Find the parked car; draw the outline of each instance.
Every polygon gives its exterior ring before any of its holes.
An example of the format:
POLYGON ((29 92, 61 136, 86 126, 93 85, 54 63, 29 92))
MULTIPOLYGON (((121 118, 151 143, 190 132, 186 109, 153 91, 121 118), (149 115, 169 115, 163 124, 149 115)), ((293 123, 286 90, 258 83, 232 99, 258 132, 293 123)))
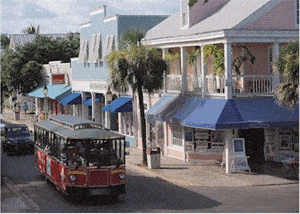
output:
POLYGON ((34 151, 34 141, 31 139, 29 130, 27 125, 23 124, 6 124, 3 131, 1 132, 2 144, 3 152, 5 152, 9 155, 13 154, 26 152, 27 153, 33 153, 34 151))

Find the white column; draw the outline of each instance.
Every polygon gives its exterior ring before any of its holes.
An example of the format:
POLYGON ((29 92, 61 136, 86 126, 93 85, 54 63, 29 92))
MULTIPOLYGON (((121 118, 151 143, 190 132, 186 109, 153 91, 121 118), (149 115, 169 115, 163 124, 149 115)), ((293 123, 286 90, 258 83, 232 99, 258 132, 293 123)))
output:
POLYGON ((92 121, 95 121, 95 93, 91 93, 92 105, 92 121))
POLYGON ((233 154, 233 150, 232 135, 232 129, 227 129, 225 132, 225 137, 226 141, 225 148, 226 171, 226 174, 230 174, 231 173, 230 169, 232 160, 231 159, 231 158, 233 154))
POLYGON ((185 47, 181 47, 180 49, 181 57, 181 66, 182 82, 182 91, 181 91, 183 94, 187 92, 187 67, 186 58, 187 52, 186 54, 186 49, 185 47))
POLYGON ((39 115, 40 113, 40 104, 39 100, 40 98, 35 97, 35 115, 39 115))
MULTIPOLYGON (((273 63, 277 62, 279 58, 280 51, 279 47, 279 43, 277 42, 276 41, 273 45, 272 51, 273 49, 272 55, 272 59, 273 63)), ((276 66, 273 66, 274 77, 273 82, 273 91, 275 91, 277 89, 278 85, 280 82, 280 78, 278 70, 276 66)))
POLYGON ((204 53, 203 48, 205 47, 201 46, 200 45, 201 50, 200 48, 201 52, 201 80, 202 78, 201 85, 202 93, 202 97, 205 97, 206 93, 206 66, 204 60, 204 53))
POLYGON ((227 42, 225 42, 224 45, 224 58, 225 72, 225 76, 226 82, 225 91, 226 99, 232 99, 232 90, 233 86, 232 77, 232 54, 232 48, 231 43, 227 42))
POLYGON ((73 111, 73 116, 77 116, 76 113, 76 105, 72 105, 73 111))
POLYGON ((164 149, 165 153, 164 151, 165 154, 164 155, 166 156, 168 152, 167 150, 168 146, 167 148, 168 140, 168 134, 167 123, 165 122, 163 122, 164 132, 164 149))
MULTIPOLYGON (((163 78, 164 78, 164 89, 163 87, 164 93, 167 93, 167 87, 166 78, 167 80, 166 75, 167 75, 166 72, 163 78)), ((164 60, 165 58, 166 53, 167 55, 167 50, 169 49, 163 48, 162 51, 163 56, 162 56, 164 60)))
MULTIPOLYGON (((111 125, 110 127, 110 115, 111 113, 109 112, 105 112, 105 127, 108 129, 110 129, 111 125)), ((111 97, 110 96, 112 95, 105 95, 105 105, 109 105, 110 101, 111 101, 111 97)))
POLYGON ((85 105, 84 104, 85 100, 86 102, 86 96, 84 92, 81 93, 82 99, 82 103, 81 107, 82 105, 81 114, 82 118, 86 118, 87 120, 87 113, 86 109, 87 109, 85 105))

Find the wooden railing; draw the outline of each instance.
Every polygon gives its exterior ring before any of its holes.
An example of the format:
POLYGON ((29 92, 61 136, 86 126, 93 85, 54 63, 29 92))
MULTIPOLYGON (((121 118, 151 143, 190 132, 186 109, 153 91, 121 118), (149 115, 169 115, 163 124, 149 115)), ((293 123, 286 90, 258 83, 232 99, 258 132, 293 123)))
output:
MULTIPOLYGON (((182 75, 167 75, 165 80, 166 88, 167 92, 176 92, 178 93, 182 91, 182 75)), ((189 92, 200 93, 201 91, 201 77, 192 75, 188 75, 187 78, 187 91, 189 92)))
POLYGON ((235 96, 256 95, 272 95, 274 92, 274 76, 272 75, 234 75, 233 78, 234 85, 233 86, 233 95, 235 96))

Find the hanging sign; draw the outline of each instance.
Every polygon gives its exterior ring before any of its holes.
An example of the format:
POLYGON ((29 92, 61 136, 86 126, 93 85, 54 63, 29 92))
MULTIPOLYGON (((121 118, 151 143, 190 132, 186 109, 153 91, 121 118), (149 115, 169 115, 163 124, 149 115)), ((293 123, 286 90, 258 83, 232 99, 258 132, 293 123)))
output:
POLYGON ((65 84, 65 75, 63 74, 56 75, 52 74, 52 82, 53 86, 55 84, 65 84))

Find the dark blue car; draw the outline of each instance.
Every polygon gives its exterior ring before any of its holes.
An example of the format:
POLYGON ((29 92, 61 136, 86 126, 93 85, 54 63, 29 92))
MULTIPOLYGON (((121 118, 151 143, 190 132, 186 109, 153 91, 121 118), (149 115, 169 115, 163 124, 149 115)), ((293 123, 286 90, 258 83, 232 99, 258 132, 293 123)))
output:
POLYGON ((4 133, 2 133, 2 141, 3 151, 7 153, 8 155, 12 154, 21 153, 33 153, 34 151, 34 141, 31 139, 29 130, 27 125, 23 124, 6 124, 4 133))

